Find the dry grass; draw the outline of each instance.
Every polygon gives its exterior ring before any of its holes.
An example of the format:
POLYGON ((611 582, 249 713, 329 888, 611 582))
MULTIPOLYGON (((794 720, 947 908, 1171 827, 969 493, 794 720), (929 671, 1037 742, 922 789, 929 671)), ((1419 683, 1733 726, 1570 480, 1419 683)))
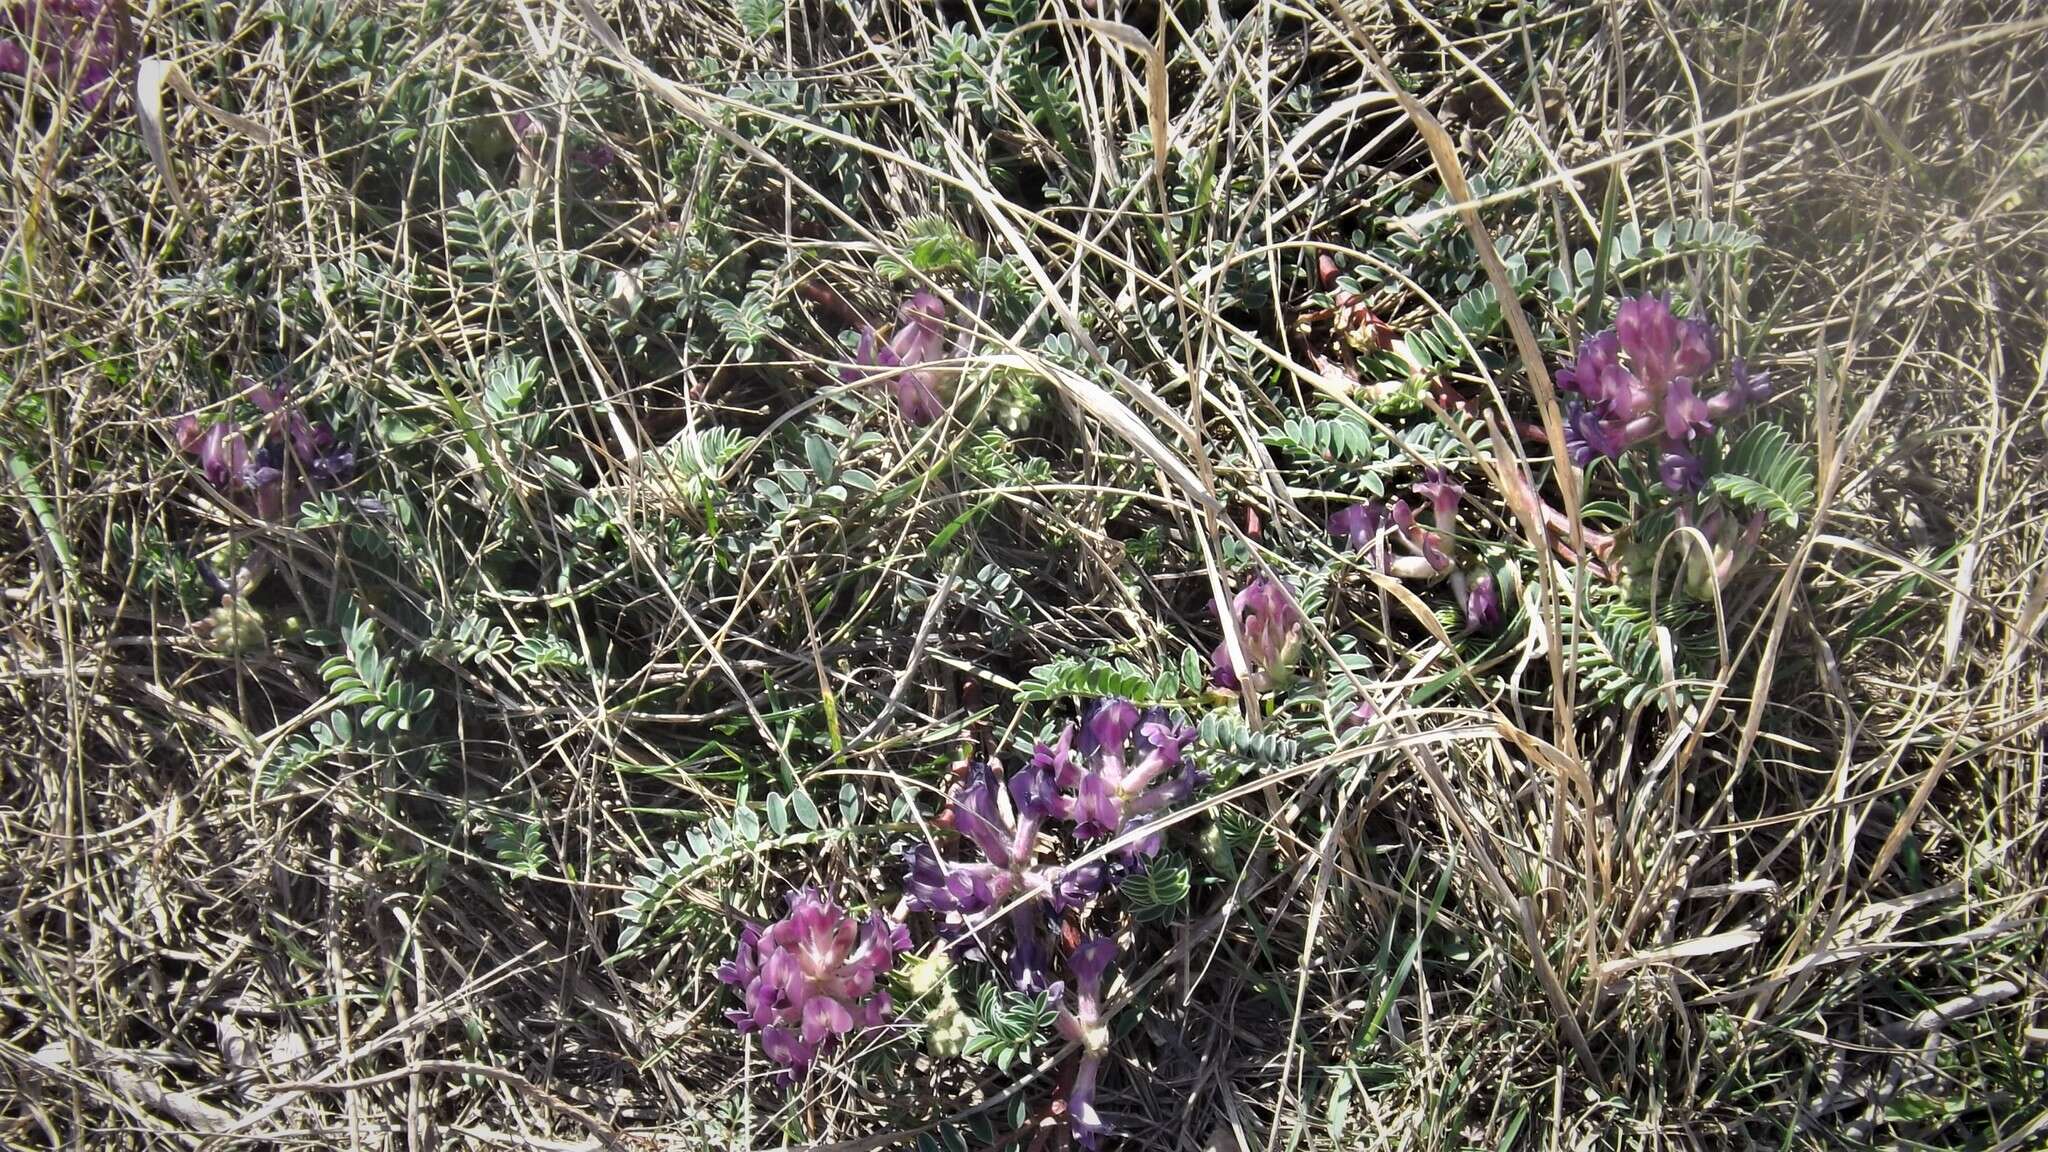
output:
MULTIPOLYGON (((1690 722, 1584 698, 1565 651, 1530 637, 1477 665, 1369 586, 1332 587, 1320 643, 1363 658, 1330 680, 1389 703, 1442 676, 1368 743, 1335 744, 1211 794, 1185 820, 1246 835, 1128 976, 1129 1030, 1103 1092, 1132 1149, 2037 1146, 2048 1131, 2043 724, 2048 216, 2048 26, 2021 4, 1601 4, 1512 19, 1507 5, 1179 7, 1111 13, 1045 6, 1076 100, 1058 132, 917 86, 945 28, 920 5, 791 5, 774 36, 750 37, 723 5, 598 4, 632 60, 603 45, 568 0, 342 6, 388 30, 373 64, 318 62, 270 6, 157 10, 140 43, 272 137, 265 143, 167 97, 179 208, 120 105, 101 130, 56 129, 19 83, 0 89, 6 139, 5 514, 0 730, 0 1118, 6 1147, 887 1147, 923 1136, 1053 1149, 1045 1081, 932 1065, 914 1043, 848 1054, 786 1095, 727 1028, 711 970, 739 914, 814 876, 888 906, 896 879, 885 854, 962 744, 1035 730, 1008 698, 1037 664, 1110 651, 1159 668, 1217 628, 1205 608, 1252 556, 1300 581, 1328 560, 1316 499, 1275 470, 1260 435, 1332 390, 1292 326, 1315 255, 1373 249, 1404 226, 1377 207, 1407 188, 1421 255, 1374 296, 1397 329, 1449 311, 1442 265, 1476 266, 1455 218, 1419 218, 1441 178, 1413 124, 1373 81, 1363 36, 1442 122, 1471 173, 1499 173, 1479 219, 1514 249, 1595 244, 1602 219, 1739 221, 1766 241, 1745 260, 1675 260, 1669 270, 1791 385, 1774 410, 1815 446, 1819 503, 1717 607, 1718 649, 1690 722), (891 306, 876 263, 903 256, 936 214, 1043 294, 1039 314, 983 336, 981 356, 1042 383, 1041 473, 961 419, 922 430, 833 406, 835 334, 891 306), (168 416, 225 400, 229 377, 283 369, 379 449, 358 488, 412 499, 369 533, 270 524, 214 496, 170 441, 168 416), (692 891, 673 934, 620 957, 617 911, 639 861, 699 814, 737 811, 739 786, 833 798, 851 783, 867 815, 803 850, 751 853, 692 891), (771 472, 774 436, 826 411, 853 422, 884 501, 804 508, 724 534, 656 468, 663 446, 717 424, 760 436, 715 472, 740 493, 771 472), (337 705, 286 618, 330 624, 353 602, 437 702, 418 744, 335 755, 273 786, 277 765, 337 705), (748 270, 782 324, 741 359, 699 308, 662 333, 607 319, 609 273, 665 254, 748 270), (192 626, 190 560, 265 553, 269 645, 229 657, 192 626), (482 382, 506 348, 541 361, 555 470, 484 413, 482 382), (595 178, 550 144, 520 157, 503 120, 522 107, 615 146, 621 161, 595 178), (490 245, 469 244, 460 168, 526 191, 490 245), (1147 92, 1149 67, 1169 79, 1174 228, 1162 231, 1147 92), (801 78, 794 101, 740 115, 726 85, 775 68, 801 78), (504 647, 458 658, 431 644, 464 612, 499 628, 504 647), (1124 40, 1079 23, 1084 14, 1128 20, 1124 40), (555 638, 558 666, 513 645, 555 638)), ((1500 334, 1452 380, 1504 429, 1537 416, 1525 368, 1500 334)), ((1551 622, 1573 616, 1573 573, 1528 565, 1531 602, 1551 622)), ((1546 334, 1582 322, 1525 299, 1546 334)))

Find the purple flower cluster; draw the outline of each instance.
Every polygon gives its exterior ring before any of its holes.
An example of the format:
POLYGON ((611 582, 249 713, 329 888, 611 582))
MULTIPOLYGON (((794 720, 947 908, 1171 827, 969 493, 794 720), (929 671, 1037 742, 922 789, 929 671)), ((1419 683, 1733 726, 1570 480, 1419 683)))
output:
POLYGON ((1008 904, 1012 937, 1009 970, 1013 982, 1024 991, 1042 990, 1049 985, 1049 958, 1042 931, 1048 914, 1078 909, 1105 889, 1118 869, 1139 870, 1162 849, 1161 832, 1135 835, 1120 848, 1115 863, 1099 861, 1069 866, 1037 862, 1040 835, 1050 820, 1067 823, 1076 841, 1120 838, 1152 824, 1169 808, 1190 798, 1204 779, 1184 753, 1196 732, 1161 709, 1142 711, 1128 701, 1110 698, 1091 707, 1079 725, 1069 725, 1054 744, 1038 743, 1028 764, 1007 779, 999 763, 977 759, 952 791, 945 821, 977 849, 980 860, 945 860, 928 844, 914 844, 907 854, 906 893, 911 907, 937 915, 942 932, 966 943, 976 917, 1008 904))
POLYGON ((847 1033, 886 1024, 892 1006, 888 992, 878 986, 898 955, 911 948, 906 929, 878 915, 863 924, 819 892, 805 888, 789 895, 786 918, 764 928, 748 925, 733 960, 717 969, 717 979, 740 989, 746 1007, 727 1014, 742 1033, 760 1032, 764 1054, 794 1075, 803 1072, 824 1049, 847 1033))
POLYGON ((328 424, 307 420, 286 389, 257 384, 245 394, 265 417, 252 448, 249 434, 225 421, 202 424, 194 414, 181 417, 174 428, 180 448, 196 457, 209 482, 222 491, 251 497, 257 516, 276 522, 287 512, 288 493, 303 497, 309 489, 333 487, 347 482, 354 474, 357 459, 353 448, 340 442, 328 424), (287 476, 297 481, 295 494, 287 476))
POLYGON ((904 420, 919 427, 937 421, 947 408, 944 392, 953 373, 923 364, 948 357, 957 359, 967 355, 969 335, 963 330, 948 347, 945 303, 933 293, 916 292, 899 307, 899 325, 885 340, 872 325, 864 325, 855 356, 857 366, 841 369, 841 380, 855 384, 883 372, 904 420))
POLYGON ((1458 567, 1455 524, 1467 491, 1439 468, 1429 468, 1412 490, 1429 512, 1429 524, 1425 527, 1406 498, 1359 504, 1337 511, 1328 520, 1329 531, 1344 538, 1349 549, 1365 553, 1374 570, 1405 580, 1432 581, 1449 576, 1457 604, 1469 630, 1485 634, 1499 629, 1504 614, 1495 575, 1483 568, 1466 569, 1458 567))
POLYGON ((128 8, 124 0, 29 0, 0 9, 0 72, 28 77, 39 73, 60 84, 74 85, 76 103, 87 112, 95 112, 115 89, 114 76, 123 55, 128 8))
POLYGON ((1573 396, 1566 413, 1568 447, 1575 463, 1583 466, 1597 456, 1615 459, 1635 445, 1656 439, 1659 481, 1670 491, 1682 494, 1699 490, 1705 470, 1691 442, 1712 432, 1715 424, 1768 397, 1770 385, 1765 373, 1750 373, 1739 359, 1730 364, 1731 381, 1710 397, 1701 397, 1699 388, 1717 364, 1717 330, 1704 318, 1677 318, 1665 297, 1644 296, 1625 299, 1617 310, 1615 326, 1586 338, 1578 347, 1574 363, 1556 373, 1559 388, 1573 396))
POLYGON ((1246 686, 1256 693, 1284 688, 1292 679, 1293 667, 1301 655, 1305 618, 1289 590, 1277 580, 1262 576, 1255 579, 1234 597, 1232 605, 1244 659, 1251 667, 1240 669, 1234 665, 1227 641, 1214 648, 1211 658, 1211 681, 1219 687, 1234 691, 1246 686))
POLYGON ((1101 1060, 1109 1045, 1108 1023, 1103 1013, 1103 986, 1108 969, 1118 954, 1114 941, 1104 937, 1091 937, 1078 946, 1068 961, 1076 992, 1075 1006, 1070 1010, 1065 1000, 1063 988, 1057 996, 1056 1026, 1063 1038, 1081 1047, 1082 1053, 1067 1099, 1069 1125, 1076 1142, 1086 1149, 1097 1149, 1110 1130, 1095 1108, 1094 1098, 1101 1060))

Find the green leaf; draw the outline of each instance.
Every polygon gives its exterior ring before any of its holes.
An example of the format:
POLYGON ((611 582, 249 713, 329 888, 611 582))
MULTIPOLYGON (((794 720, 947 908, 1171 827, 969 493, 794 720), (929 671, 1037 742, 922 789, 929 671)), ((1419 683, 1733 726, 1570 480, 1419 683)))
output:
POLYGON ((815 830, 822 826, 822 818, 816 806, 805 791, 797 791, 790 795, 791 806, 799 822, 807 829, 815 830))
POLYGON ((1812 461, 1804 449, 1792 444, 1790 435, 1778 424, 1765 422, 1752 427, 1724 459, 1721 471, 1711 478, 1712 488, 1748 510, 1764 512, 1774 523, 1794 528, 1813 499, 1815 482, 1812 461))
POLYGON ((786 11, 786 0, 735 0, 734 11, 741 25, 752 39, 761 40, 778 34, 784 26, 786 11))
POLYGON ((1178 914, 1187 900, 1190 889, 1190 872, 1187 864, 1171 854, 1162 854, 1152 860, 1144 872, 1130 875, 1120 884, 1119 889, 1137 920, 1148 921, 1168 919, 1178 914))

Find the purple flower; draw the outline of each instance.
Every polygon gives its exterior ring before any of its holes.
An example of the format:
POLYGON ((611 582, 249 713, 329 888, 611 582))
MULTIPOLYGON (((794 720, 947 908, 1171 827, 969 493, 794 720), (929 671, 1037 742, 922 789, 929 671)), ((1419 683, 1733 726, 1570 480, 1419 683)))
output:
POLYGON ((257 384, 247 392, 251 402, 269 417, 267 443, 288 445, 293 456, 315 482, 323 486, 337 486, 352 478, 355 465, 355 452, 351 447, 339 443, 331 428, 325 422, 309 421, 291 399, 288 386, 273 387, 257 384))
POLYGON ((1698 435, 1712 431, 1707 402, 1696 396, 1691 378, 1677 377, 1672 380, 1663 406, 1664 434, 1668 440, 1678 442, 1688 441, 1698 435))
POLYGON ((1139 868, 1163 846, 1160 832, 1136 835, 1120 847, 1116 864, 1100 860, 1064 867, 1036 860, 1045 821, 1068 821, 1077 840, 1125 837, 1191 796, 1204 779, 1184 752, 1197 733, 1159 708, 1141 711, 1126 700, 1096 702, 1051 745, 1038 743, 1028 764, 1007 782, 998 762, 976 760, 953 788, 943 822, 974 846, 981 859, 952 862, 928 844, 914 844, 905 854, 904 890, 910 908, 935 915, 940 932, 963 950, 994 955, 988 919, 1001 908, 1010 932, 1008 964, 1015 985, 1027 991, 1046 987, 1045 927, 1047 914, 1079 910, 1105 891, 1119 870, 1139 868))
MULTIPOLYGON (((1081 840, 1115 838, 1153 821, 1167 809, 1190 798, 1203 780, 1184 752, 1197 736, 1193 727, 1176 721, 1161 707, 1141 712, 1128 701, 1112 699, 1098 702, 1084 718, 1081 744, 1084 762, 1073 790, 1072 815, 1075 836, 1081 840)), ((1156 833, 1136 838, 1123 847, 1120 854, 1126 867, 1139 867, 1161 849, 1163 837, 1156 833)))
POLYGON ((1629 399, 1638 385, 1634 377, 1621 363, 1619 339, 1611 328, 1589 337, 1581 344, 1574 364, 1559 371, 1555 379, 1560 389, 1584 397, 1589 403, 1628 410, 1629 399))
POLYGON ((1007 870, 986 862, 956 862, 944 860, 927 844, 912 845, 906 853, 905 891, 912 907, 944 915, 964 916, 983 912, 1005 901, 1015 889, 1015 877, 1007 870))
POLYGON ((1672 355, 1671 374, 1673 379, 1698 380, 1713 369, 1717 358, 1716 344, 1716 331, 1713 325, 1703 318, 1688 318, 1679 322, 1677 343, 1672 355))
POLYGON ((765 1054, 798 1074, 841 1035, 885 1024, 891 1008, 889 994, 878 985, 897 955, 911 947, 906 929, 878 915, 862 923, 817 891, 806 888, 790 894, 788 916, 764 929, 750 925, 744 930, 736 956, 716 972, 718 980, 739 988, 745 1007, 727 1014, 742 1033, 760 1032, 765 1054))
POLYGON ((1112 762, 1116 773, 1120 774, 1125 746, 1140 719, 1140 713, 1134 704, 1126 700, 1111 698, 1098 701, 1084 711, 1078 748, 1085 759, 1099 764, 1105 760, 1112 762))
POLYGON ((1492 572, 1483 570, 1467 581, 1462 608, 1466 628, 1473 633, 1488 634, 1497 631, 1503 622, 1503 611, 1499 587, 1492 572))
POLYGON ((1076 1000, 1071 1011, 1062 997, 1057 1010, 1056 1026, 1063 1038, 1082 1047, 1082 1054, 1067 1101, 1067 1112, 1072 1133, 1083 1147, 1093 1149, 1110 1130, 1095 1108, 1094 1098, 1101 1059, 1108 1047, 1109 1035, 1103 1012, 1102 992, 1105 977, 1118 952, 1113 939, 1095 936, 1080 943, 1069 960, 1076 1000))
MULTIPOLYGON (((890 371, 886 381, 906 422, 919 426, 937 421, 947 408, 940 390, 951 374, 919 366, 941 357, 946 351, 945 305, 936 295, 918 291, 900 306, 898 326, 885 341, 871 325, 864 328, 855 354, 856 367, 841 370, 841 379, 855 384, 875 374, 874 369, 890 371)), ((968 352, 968 335, 963 331, 951 352, 956 358, 968 352)))
POLYGON ((1009 963, 1009 975, 1014 986, 1020 993, 1033 994, 1048 990, 1054 983, 1050 970, 1051 959, 1041 930, 1044 914, 1032 904, 1025 904, 1012 909, 1009 915, 1013 942, 1009 963))
POLYGON ((124 56, 128 17, 126 0, 29 0, 0 9, 0 71, 31 78, 39 73, 58 84, 72 86, 77 104, 87 112, 96 112, 116 87, 113 76, 124 56))
POLYGON ((1328 520, 1329 530, 1334 534, 1345 537, 1348 547, 1354 551, 1383 551, 1379 547, 1386 520, 1386 506, 1378 502, 1369 502, 1351 506, 1332 514, 1328 520))
MULTIPOLYGON (((1397 498, 1389 504, 1374 502, 1352 506, 1329 517, 1330 531, 1346 537, 1347 544, 1355 551, 1364 551, 1372 569, 1406 580, 1434 580, 1445 574, 1453 566, 1441 531, 1422 528, 1407 501, 1397 498)), ((1433 516, 1441 526, 1455 518, 1456 507, 1465 494, 1462 486, 1443 480, 1440 470, 1431 470, 1431 477, 1416 487, 1431 503, 1433 516)))
POLYGON ((1078 909, 1106 890, 1112 877, 1110 865, 1102 860, 1054 870, 1055 878, 1051 886, 1051 904, 1055 913, 1078 909))
POLYGON ((194 456, 211 484, 220 490, 251 503, 256 516, 277 522, 313 489, 337 487, 352 478, 357 463, 354 448, 340 442, 327 424, 306 419, 285 388, 254 384, 244 394, 265 417, 253 443, 250 435, 229 422, 202 423, 196 415, 180 416, 173 428, 180 448, 194 456))
POLYGON ((242 433, 226 424, 218 422, 202 425, 196 416, 187 415, 180 418, 176 425, 176 434, 181 449, 195 456, 209 483, 222 490, 246 486, 250 478, 248 445, 242 433))
POLYGON ((1699 491, 1704 482, 1704 463, 1682 443, 1667 441, 1661 449, 1658 460, 1659 480, 1666 489, 1674 494, 1685 495, 1699 491))
POLYGON ((970 765, 966 776, 952 792, 951 818, 953 827, 977 846, 990 863, 1001 869, 1010 869, 1017 857, 1014 813, 1004 803, 1006 791, 1000 767, 985 760, 976 760, 970 765))
POLYGON ((1680 337, 1679 322, 1673 313, 1667 299, 1655 296, 1642 296, 1623 300, 1617 309, 1614 330, 1631 368, 1654 393, 1675 374, 1677 344, 1680 337))
POLYGON ((1101 1050, 1107 1047, 1107 1037, 1102 1031, 1102 987, 1110 965, 1114 963, 1119 951, 1113 939, 1098 936, 1083 940, 1068 960, 1076 1001, 1071 1011, 1064 1002, 1059 1006, 1056 1019, 1058 1028, 1064 1038, 1087 1049, 1101 1050))
POLYGON ((1258 693, 1283 687, 1292 679, 1293 666, 1300 656, 1305 619, 1290 593, 1278 581, 1262 576, 1252 581, 1234 597, 1233 607, 1244 657, 1251 667, 1241 670, 1234 667, 1227 641, 1212 652, 1212 681, 1220 687, 1233 690, 1243 685, 1258 693))
POLYGON ((1566 420, 1567 448, 1574 464, 1583 467, 1596 456, 1617 459, 1628 446, 1626 423, 1614 417, 1605 405, 1591 403, 1575 402, 1568 406, 1565 414, 1566 420))
MULTIPOLYGON (((958 941, 961 948, 987 950, 986 915, 1016 900, 1007 921, 1012 930, 1010 969, 1019 987, 1030 990, 1043 986, 1042 899, 1059 911, 1079 906, 1101 891, 1106 881, 1083 869, 1065 871, 1035 863, 1042 823, 1049 818, 1072 818, 1074 801, 1059 790, 1064 759, 1072 759, 1070 731, 1055 749, 1040 745, 1029 764, 1007 782, 999 762, 977 759, 953 788, 943 821, 975 847, 982 860, 946 861, 928 844, 915 844, 905 853, 905 893, 911 908, 936 915, 941 934, 958 941)), ((1065 769, 1077 783, 1083 774, 1077 765, 1065 769)))
MULTIPOLYGON (((1617 310, 1615 327, 1587 337, 1578 350, 1573 364, 1557 372, 1558 387, 1576 397, 1565 409, 1567 448, 1573 462, 1583 467, 1596 457, 1618 458, 1631 447, 1656 437, 1678 446, 1713 431, 1715 421, 1731 415, 1760 396, 1740 361, 1731 366, 1737 380, 1708 399, 1699 390, 1716 365, 1716 329, 1706 319, 1674 316, 1667 298, 1648 295, 1624 300, 1617 310)), ((1670 470, 1660 458, 1660 476, 1682 478, 1686 473, 1670 470)))
POLYGON ((1425 479, 1414 486, 1413 490, 1416 495, 1428 501, 1432 512, 1432 521, 1437 531, 1447 533, 1451 530, 1461 503, 1466 494, 1464 487, 1447 478, 1443 469, 1432 467, 1426 470, 1425 479))
POLYGON ((1737 357, 1730 361, 1731 383, 1707 401, 1710 417, 1717 420, 1726 418, 1768 399, 1773 389, 1768 372, 1751 372, 1744 359, 1737 357))

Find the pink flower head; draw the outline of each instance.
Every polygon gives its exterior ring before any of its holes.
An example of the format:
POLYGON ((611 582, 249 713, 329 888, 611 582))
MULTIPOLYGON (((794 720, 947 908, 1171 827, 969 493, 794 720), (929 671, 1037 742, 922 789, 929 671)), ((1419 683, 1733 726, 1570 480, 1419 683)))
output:
POLYGON ((805 1070, 818 1054, 847 1033, 886 1024, 891 1008, 889 994, 878 986, 898 955, 911 947, 906 929, 877 915, 862 924, 818 891, 806 888, 790 894, 788 915, 766 928, 746 927, 736 957, 717 971, 717 978, 740 989, 745 1007, 727 1014, 741 1033, 761 1033, 764 1053, 794 1074, 805 1070))
POLYGON ((1709 397, 1700 390, 1718 363, 1716 328, 1705 317, 1678 318, 1666 297, 1646 295, 1623 300, 1617 309, 1615 327, 1585 338, 1572 365, 1556 374, 1560 389, 1575 396, 1566 409, 1567 446, 1571 459, 1581 467, 1602 456, 1618 460, 1630 447, 1659 439, 1658 473, 1666 488, 1680 495, 1698 490, 1703 479, 1698 459, 1686 444, 1713 431, 1715 422, 1768 395, 1768 378, 1751 375, 1740 359, 1730 364, 1734 382, 1709 397))
MULTIPOLYGON (((940 389, 948 374, 920 366, 948 355, 945 303, 934 294, 918 291, 900 305, 897 326, 885 341, 871 325, 864 328, 855 355, 856 367, 841 371, 841 378, 852 384, 875 374, 875 370, 892 370, 886 380, 904 420, 916 426, 936 422, 947 408, 940 389)), ((962 333, 950 354, 958 356, 967 354, 966 333, 962 333)))
POLYGON ((1282 687, 1292 679, 1293 667, 1301 653, 1305 620, 1291 594, 1280 582, 1263 576, 1255 579, 1237 594, 1232 603, 1245 659, 1251 667, 1241 670, 1234 667, 1226 642, 1212 652, 1212 682, 1228 690, 1248 685, 1253 691, 1263 692, 1282 687))

